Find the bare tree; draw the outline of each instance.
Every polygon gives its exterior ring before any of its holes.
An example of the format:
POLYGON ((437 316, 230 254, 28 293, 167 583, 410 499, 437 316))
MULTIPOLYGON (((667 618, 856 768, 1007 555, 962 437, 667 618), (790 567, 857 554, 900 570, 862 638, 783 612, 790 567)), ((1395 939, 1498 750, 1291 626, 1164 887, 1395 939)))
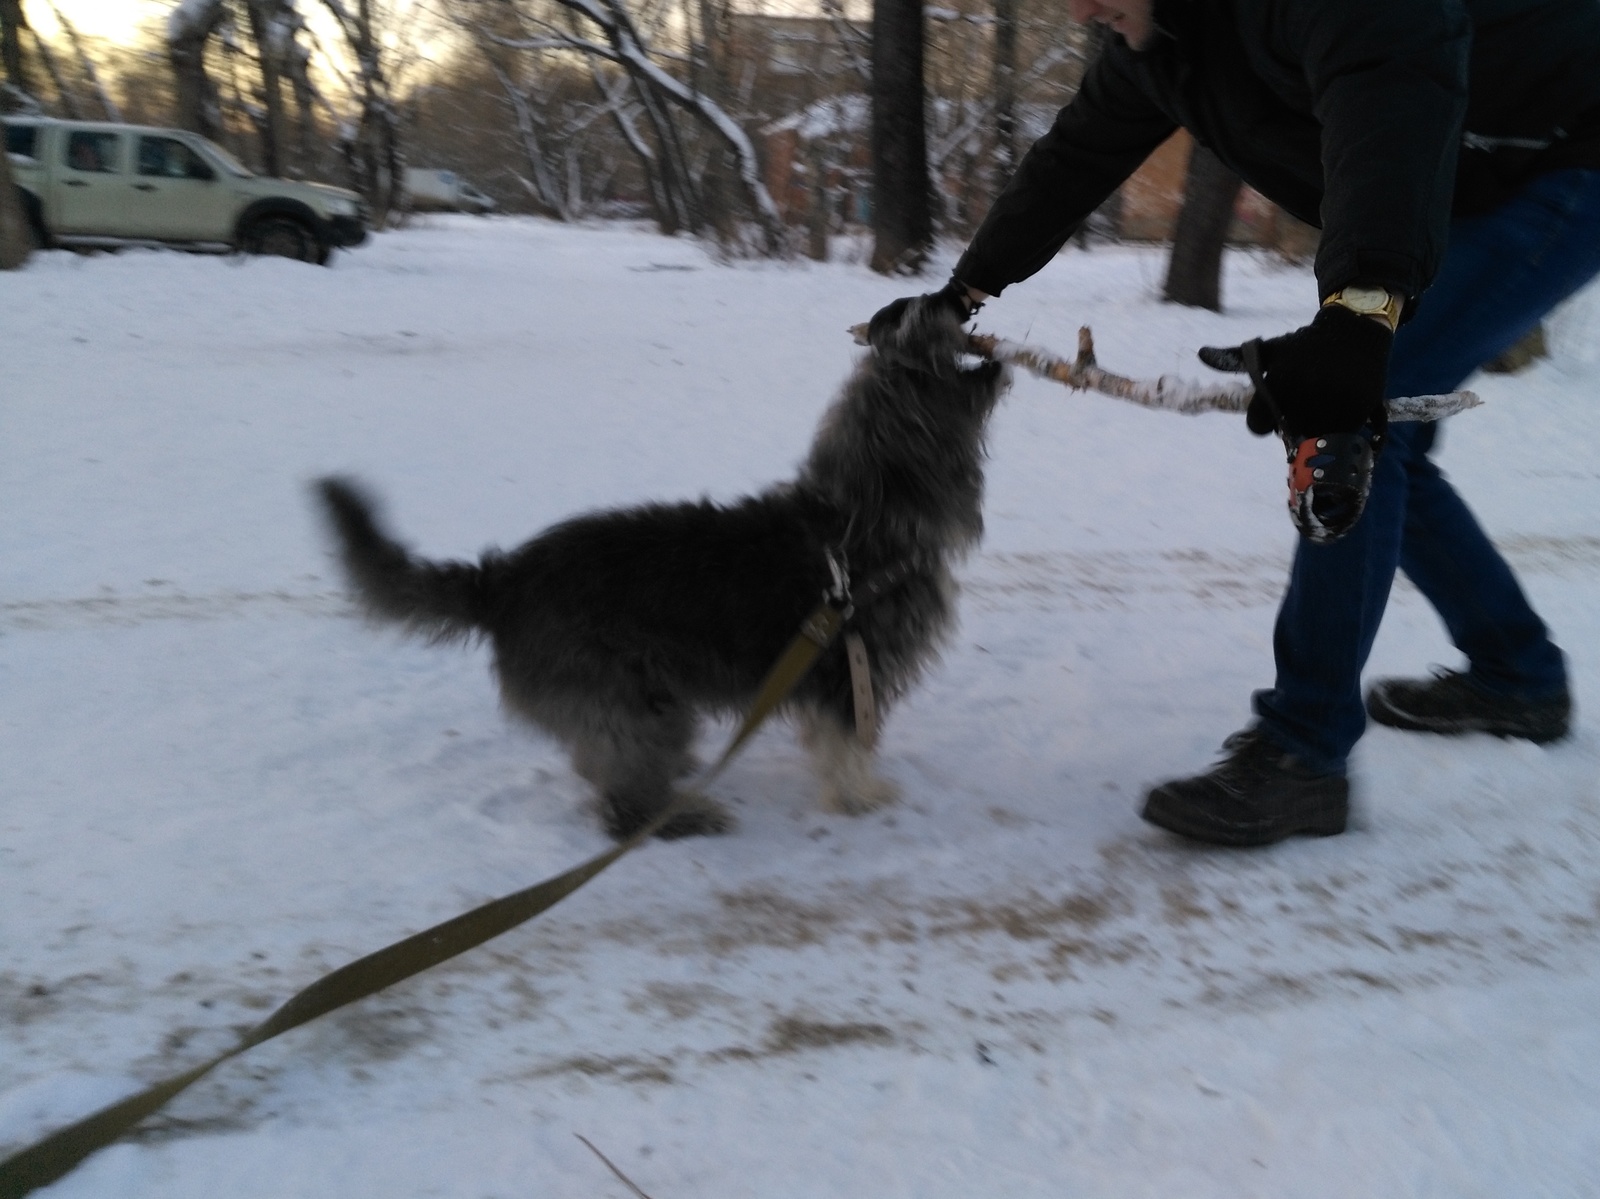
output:
POLYGON ((848 18, 845 13, 842 0, 820 0, 821 6, 843 55, 850 86, 870 90, 872 75, 871 40, 870 33, 848 18))
POLYGON ((335 17, 354 67, 353 91, 359 103, 357 122, 345 129, 341 140, 355 185, 371 207, 375 226, 385 226, 391 213, 404 207, 404 157, 402 152, 399 113, 386 68, 376 0, 355 0, 353 9, 342 0, 322 0, 325 7, 335 17))
MULTIPOLYGON (((687 227, 692 228, 696 209, 690 206, 680 187, 673 185, 679 172, 662 166, 661 156, 637 127, 636 118, 643 109, 641 104, 629 104, 627 97, 628 86, 601 68, 596 59, 591 59, 590 66, 595 89, 605 98, 606 107, 625 143, 633 152, 644 175, 658 226, 663 233, 670 236, 687 227)), ((666 142, 665 147, 669 153, 674 143, 666 142)), ((643 90, 643 85, 634 82, 635 90, 643 90)))
MULTIPOLYGON (((662 102, 670 103, 691 116, 733 160, 734 170, 750 211, 759 228, 766 253, 783 253, 786 242, 781 216, 761 177, 759 161, 753 144, 741 126, 714 97, 701 90, 691 73, 691 83, 680 81, 652 56, 650 48, 621 0, 557 0, 562 5, 596 27, 606 40, 603 49, 592 42, 584 42, 585 52, 598 53, 616 63, 628 74, 658 131, 658 144, 671 144, 679 135, 664 114, 655 115, 662 102)), ((693 187, 687 179, 678 181, 681 188, 693 187)))
POLYGON ((1220 284, 1222 258, 1235 204, 1243 182, 1208 149, 1195 142, 1187 168, 1184 201, 1178 217, 1163 297, 1170 302, 1221 311, 1220 284))
MULTIPOLYGON (((524 33, 508 37, 480 19, 476 27, 482 37, 505 49, 576 54, 614 66, 629 85, 632 99, 625 102, 604 71, 594 70, 595 82, 627 143, 635 150, 647 175, 663 231, 701 231, 710 218, 706 192, 717 188, 716 165, 725 160, 766 253, 783 253, 788 243, 781 217, 763 181, 756 149, 742 126, 706 87, 716 78, 714 57, 691 51, 686 60, 659 51, 624 0, 552 0, 568 19, 562 24, 552 14, 521 6, 517 11, 524 33), (692 156, 691 140, 674 119, 674 111, 684 113, 707 142, 692 156), (632 120, 641 116, 651 135, 645 139, 632 120), (687 80, 667 68, 667 62, 680 69, 687 80)), ((704 8, 696 14, 701 31, 718 20, 715 12, 704 8)))
POLYGON ((875 241, 870 267, 881 273, 920 273, 932 245, 933 233, 931 177, 928 168, 925 110, 923 22, 923 0, 875 0, 872 27, 872 118, 871 151, 873 167, 872 223, 875 241))
POLYGON ((571 219, 567 196, 556 175, 554 160, 547 152, 535 112, 525 93, 504 67, 497 62, 492 54, 487 54, 487 59, 512 109, 518 135, 531 177, 523 180, 524 186, 540 212, 559 220, 571 219))
POLYGON ((62 110, 69 119, 82 119, 84 115, 49 42, 39 35, 38 30, 30 30, 36 50, 55 91, 62 110))
POLYGON ((80 71, 94 94, 107 119, 120 122, 122 118, 119 108, 102 85, 97 72, 93 56, 88 51, 74 24, 68 20, 54 0, 50 0, 50 7, 58 24, 66 35, 75 53, 80 71))

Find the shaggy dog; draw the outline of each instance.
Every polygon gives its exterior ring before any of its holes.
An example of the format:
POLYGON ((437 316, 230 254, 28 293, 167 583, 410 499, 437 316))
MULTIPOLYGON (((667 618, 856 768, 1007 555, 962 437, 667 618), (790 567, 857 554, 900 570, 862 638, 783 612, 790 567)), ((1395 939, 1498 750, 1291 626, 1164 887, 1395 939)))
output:
MULTIPOLYGON (((904 693, 934 656, 953 619, 953 565, 980 539, 985 424, 1006 382, 999 364, 964 365, 961 319, 934 298, 898 302, 874 319, 869 336, 873 349, 858 365, 823 420, 798 477, 738 502, 658 504, 575 516, 510 552, 487 551, 477 563, 424 561, 380 529, 371 501, 352 481, 328 477, 317 484, 345 571, 367 613, 440 641, 481 635, 490 639, 504 705, 549 733, 569 751, 574 770, 595 787, 606 832, 620 841, 640 829, 677 797, 681 807, 658 833, 666 837, 724 832, 733 823, 725 809, 702 795, 676 797, 675 784, 692 770, 691 744, 700 713, 740 713, 752 702, 766 673, 835 580, 830 557, 859 584, 887 570, 908 572, 891 590, 854 614, 850 627, 864 639, 880 711, 904 693)), ((823 784, 823 805, 834 812, 865 813, 895 799, 894 785, 874 773, 871 747, 857 737, 846 651, 836 641, 798 686, 786 706, 796 717, 823 784)))

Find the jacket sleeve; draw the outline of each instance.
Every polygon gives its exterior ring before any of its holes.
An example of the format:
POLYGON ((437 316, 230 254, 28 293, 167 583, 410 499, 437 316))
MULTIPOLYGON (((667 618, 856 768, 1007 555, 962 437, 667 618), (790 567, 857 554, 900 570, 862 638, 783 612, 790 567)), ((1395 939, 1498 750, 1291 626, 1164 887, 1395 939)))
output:
POLYGON ((992 295, 1042 269, 1090 214, 1176 129, 1175 123, 1140 90, 1126 51, 1118 44, 1109 48, 1088 71, 1074 100, 1059 113, 1051 129, 1030 148, 1009 183, 994 202, 954 271, 959 281, 992 295))
POLYGON ((1380 285, 1414 298, 1430 283, 1442 256, 1447 238, 1462 123, 1466 108, 1472 25, 1462 0, 1278 0, 1276 29, 1286 56, 1302 65, 1322 134, 1321 154, 1324 179, 1321 240, 1315 266, 1320 292, 1325 296, 1353 283, 1380 285))

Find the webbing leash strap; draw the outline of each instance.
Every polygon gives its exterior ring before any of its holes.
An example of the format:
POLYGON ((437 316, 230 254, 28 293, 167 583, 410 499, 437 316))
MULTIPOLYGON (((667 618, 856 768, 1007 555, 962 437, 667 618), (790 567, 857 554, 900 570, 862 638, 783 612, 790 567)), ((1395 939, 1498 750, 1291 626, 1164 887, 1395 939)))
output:
POLYGON ((824 601, 802 623, 800 630, 770 669, 756 698, 723 754, 705 775, 705 781, 715 778, 756 730, 785 699, 837 636, 845 620, 845 612, 833 602, 824 601))
MULTIPOLYGON (((676 800, 630 838, 559 875, 487 903, 348 964, 315 981, 242 1036, 234 1047, 191 1069, 161 1081, 53 1133, 0 1162, 0 1199, 18 1199, 59 1179, 96 1151, 113 1143, 141 1121, 225 1062, 264 1042, 438 965, 513 929, 554 906, 653 835, 675 815, 681 802, 676 800)), ((701 784, 717 777, 761 724, 779 707, 841 631, 846 610, 826 600, 804 620, 801 629, 772 666, 743 721, 719 759, 698 780, 701 784)), ((878 576, 856 600, 876 598, 904 579, 907 569, 878 576)))
POLYGON ((868 655, 864 640, 858 633, 850 632, 845 637, 847 658, 851 681, 855 719, 855 729, 858 739, 870 750, 875 748, 877 739, 877 716, 868 655))

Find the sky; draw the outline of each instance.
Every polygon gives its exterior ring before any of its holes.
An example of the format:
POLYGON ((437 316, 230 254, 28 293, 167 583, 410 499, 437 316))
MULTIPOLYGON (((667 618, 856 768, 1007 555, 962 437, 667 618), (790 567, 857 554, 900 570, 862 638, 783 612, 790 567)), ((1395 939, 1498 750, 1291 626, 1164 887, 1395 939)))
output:
MULTIPOLYGON (((172 0, 55 0, 55 7, 82 35, 103 39, 115 45, 132 45, 138 42, 141 28, 164 29, 168 15, 177 4, 172 0)), ((340 44, 337 26, 321 0, 298 0, 300 10, 320 45, 331 48, 340 44)), ((50 0, 22 0, 29 23, 47 38, 54 38, 60 30, 50 0)), ((441 43, 425 36, 417 47, 424 58, 435 58, 441 43)), ((385 47, 393 50, 396 35, 392 32, 385 37, 385 47)), ((390 7, 404 8, 402 3, 390 7)))
MULTIPOLYGON (((163 16, 171 5, 147 0, 56 0, 56 6, 81 34, 103 38, 116 44, 127 44, 133 41, 141 24, 163 16)), ((46 36, 52 36, 59 28, 49 3, 34 0, 30 3, 25 0, 25 11, 30 24, 46 36)))

